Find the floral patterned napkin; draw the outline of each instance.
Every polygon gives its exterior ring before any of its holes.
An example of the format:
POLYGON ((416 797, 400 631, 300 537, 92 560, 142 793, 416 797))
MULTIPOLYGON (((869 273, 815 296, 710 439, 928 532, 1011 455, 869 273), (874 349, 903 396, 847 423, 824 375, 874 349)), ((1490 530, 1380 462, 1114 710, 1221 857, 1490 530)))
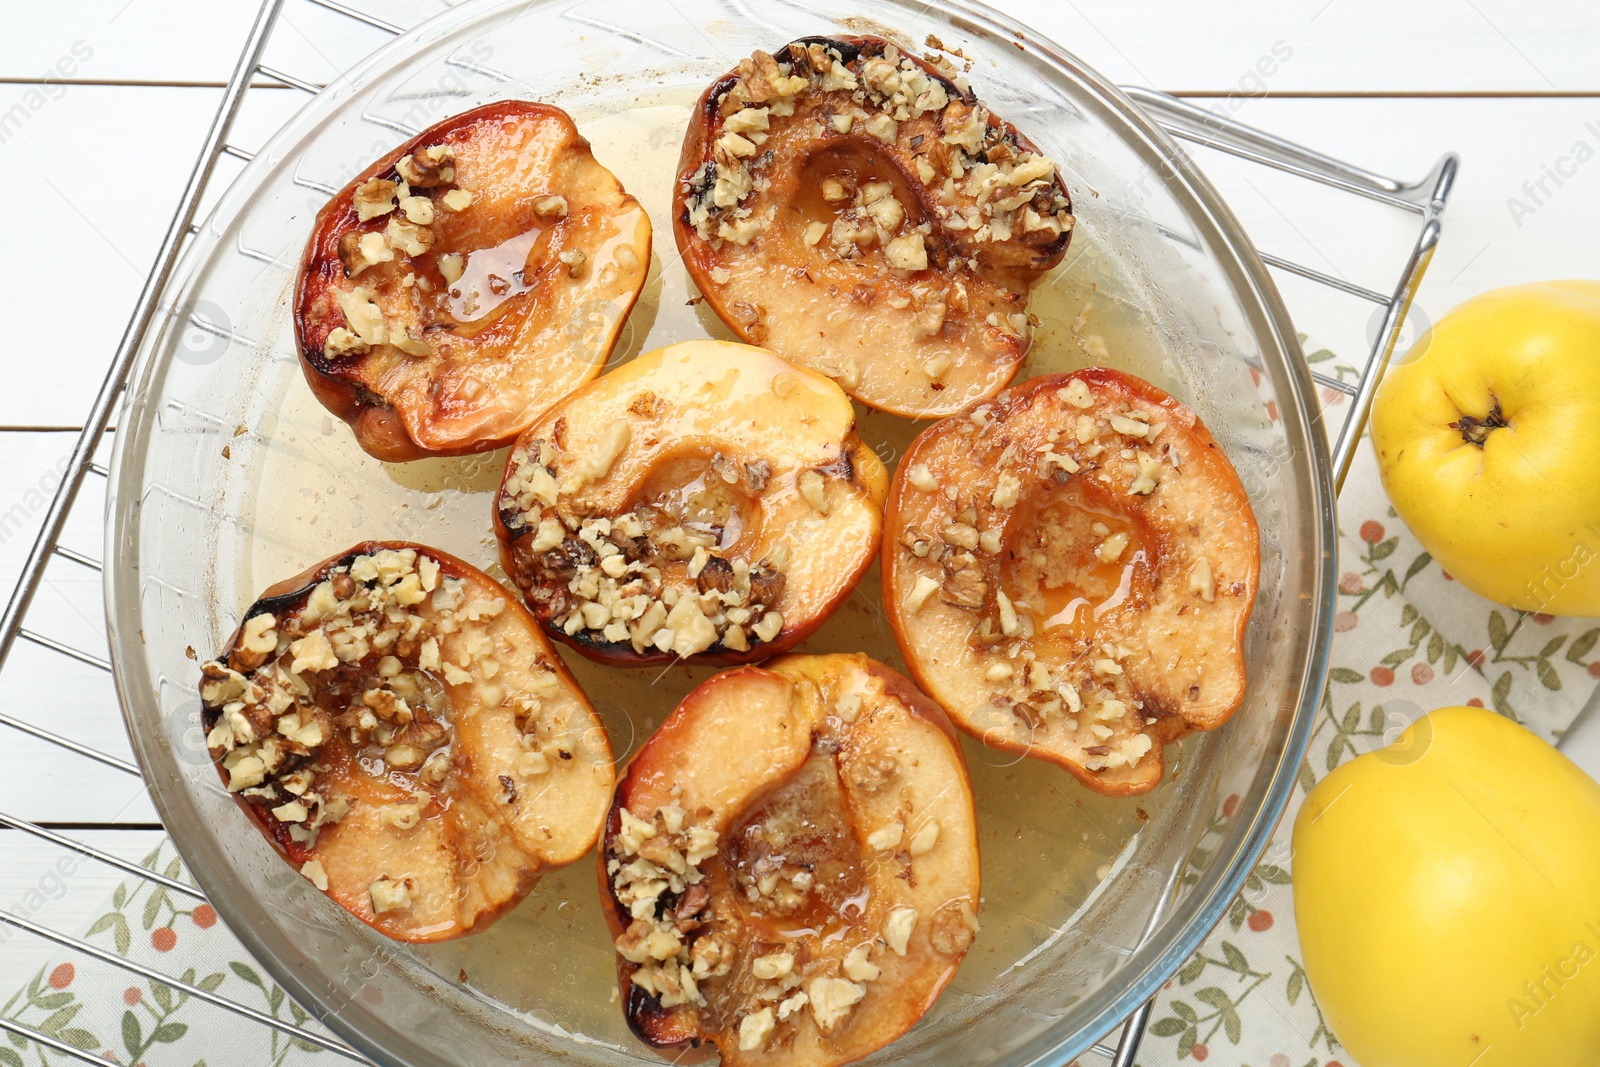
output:
MULTIPOLYGON (((1271 845, 1218 929, 1160 993, 1137 1061, 1145 1067, 1192 1060, 1253 1067, 1337 1067, 1343 1054, 1310 994, 1299 958, 1291 907, 1290 827, 1306 791, 1339 763, 1389 742, 1420 713, 1444 705, 1469 704, 1493 708, 1556 742, 1587 701, 1600 675, 1599 628, 1586 621, 1512 612, 1470 594, 1437 566, 1399 521, 1382 490, 1370 450, 1362 451, 1341 498, 1341 569, 1330 678, 1299 788, 1271 845)), ((42 969, 0 1009, 0 1014, 116 1064, 182 1067, 329 1064, 343 1059, 304 1040, 252 1024, 172 988, 66 951, 42 969)), ((207 904, 198 904, 158 885, 134 879, 118 887, 106 909, 82 934, 92 944, 283 1020, 317 1030, 316 1024, 263 975, 207 904)), ((0 1067, 54 1067, 65 1057, 9 1035, 0 1042, 0 1067)), ((144 865, 169 877, 187 878, 171 844, 163 843, 144 865)), ((1234 813, 1230 798, 1211 828, 1220 836, 1234 813)), ((1330 391, 1323 402, 1336 406, 1343 397, 1330 391)), ((1319 362, 1333 359, 1325 350, 1311 354, 1319 362)))
MULTIPOLYGON (((1340 498, 1340 572, 1329 680, 1299 785, 1272 842, 1218 928, 1158 996, 1137 1062, 1146 1067, 1193 1060, 1240 1067, 1346 1067, 1353 1064, 1327 1026, 1309 990, 1299 955, 1292 910, 1291 829, 1306 792, 1331 770, 1355 756, 1390 744, 1416 717, 1439 706, 1466 705, 1493 708, 1555 744, 1587 703, 1600 677, 1600 628, 1595 621, 1516 612, 1493 604, 1466 590, 1437 565, 1401 522, 1383 491, 1371 448, 1361 449, 1340 498)), ((1227 826, 1236 799, 1231 797, 1211 829, 1217 835, 1227 826)), ((1345 398, 1325 389, 1323 403, 1335 409, 1345 398)), ((1322 350, 1310 354, 1313 363, 1332 359, 1332 353, 1322 350)), ((1353 368, 1339 367, 1341 378, 1355 374, 1353 368)))
MULTIPOLYGON (((238 1016, 158 981, 147 981, 121 968, 67 950, 46 965, 0 1009, 0 1015, 113 1063, 146 1067, 255 1067, 350 1062, 302 1038, 284 1035, 264 1025, 241 1022, 238 1016)), ((105 910, 78 934, 93 946, 281 1020, 327 1034, 260 971, 210 906, 153 882, 133 877, 116 888, 105 910)), ((70 1059, 8 1032, 0 1043, 0 1065, 7 1067, 57 1067, 70 1059)), ((148 870, 192 884, 171 842, 165 841, 142 863, 148 870)))

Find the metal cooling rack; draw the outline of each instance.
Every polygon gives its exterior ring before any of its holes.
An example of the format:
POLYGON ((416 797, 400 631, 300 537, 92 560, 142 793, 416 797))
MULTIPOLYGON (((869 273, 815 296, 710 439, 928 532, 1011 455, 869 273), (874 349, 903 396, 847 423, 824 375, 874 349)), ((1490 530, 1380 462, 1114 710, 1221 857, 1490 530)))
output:
MULTIPOLYGON (((1380 324, 1358 378, 1352 382, 1312 369, 1313 380, 1351 400, 1332 449, 1335 486, 1341 488, 1364 429, 1375 392, 1400 337, 1410 306, 1440 239, 1440 217, 1451 193, 1459 160, 1447 152, 1421 181, 1394 180, 1146 88, 1126 87, 1125 92, 1180 141, 1208 148, 1416 216, 1421 226, 1397 282, 1386 294, 1263 250, 1258 254, 1269 266, 1382 308, 1380 324)), ((99 572, 101 562, 58 543, 88 476, 104 480, 110 472, 93 458, 120 401, 131 366, 158 313, 166 283, 189 237, 197 232, 196 213, 222 155, 249 161, 253 153, 230 142, 234 120, 257 77, 313 95, 324 86, 261 62, 281 9, 291 0, 264 0, 252 25, 149 276, 70 457, 69 463, 0 620, 0 668, 19 639, 109 673, 107 651, 78 648, 28 627, 28 607, 48 567, 57 559, 99 572)), ((281 1020, 1 909, 0 923, 147 979, 357 1062, 369 1062, 342 1042, 281 1020)), ((0 827, 11 828, 191 898, 203 899, 202 892, 50 829, 1 813, 0 827)), ((2 712, 0 725, 137 778, 138 766, 2 712)), ((1089 1050, 1118 1067, 1132 1067, 1152 1006, 1147 1002, 1125 1022, 1115 1045, 1098 1043, 1089 1050)), ((0 1028, 81 1063, 104 1064, 104 1059, 1 1016, 0 1028)), ((392 37, 408 29, 335 0, 292 0, 310 4, 392 37)), ((201 331, 227 334, 198 315, 190 321, 201 331)), ((307 182, 310 186, 332 194, 333 187, 307 182)), ((1159 924, 1160 908, 1146 931, 1159 924)))

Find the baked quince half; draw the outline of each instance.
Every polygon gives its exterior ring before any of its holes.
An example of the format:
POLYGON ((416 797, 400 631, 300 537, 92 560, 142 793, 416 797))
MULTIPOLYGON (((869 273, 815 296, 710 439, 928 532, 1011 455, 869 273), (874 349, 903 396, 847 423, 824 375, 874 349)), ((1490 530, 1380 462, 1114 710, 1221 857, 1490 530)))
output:
POLYGON ((588 700, 520 603, 484 573, 438 550, 401 542, 367 542, 265 591, 215 660, 203 664, 200 688, 208 748, 227 787, 270 840, 307 879, 357 918, 397 941, 434 942, 478 931, 524 898, 542 870, 579 859, 599 837, 614 785, 612 755, 602 726, 588 700))
POLYGON ((881 460, 855 435, 853 406, 835 382, 757 347, 700 339, 642 354, 557 404, 522 435, 510 455, 498 501, 497 524, 503 564, 545 630, 597 661, 629 667, 673 662, 744 663, 785 651, 819 628, 876 557, 888 478, 881 460))
POLYGON ((643 208, 595 158, 570 117, 555 106, 521 101, 491 103, 443 121, 389 153, 353 180, 320 211, 302 262, 294 306, 297 345, 308 382, 321 404, 350 424, 362 449, 386 462, 488 451, 507 444, 555 400, 598 375, 644 282, 650 261, 651 225, 643 208))
POLYGON ((773 55, 758 52, 706 89, 690 121, 681 156, 674 205, 675 239, 695 282, 719 317, 743 340, 770 347, 791 360, 833 376, 857 401, 907 417, 940 417, 995 394, 1014 377, 1029 347, 1029 286, 1064 257, 1073 226, 1070 198, 1057 166, 1016 128, 982 105, 951 66, 937 67, 872 36, 796 40, 773 55))
POLYGON ((1095 791, 1115 796, 1142 794, 1163 776, 1163 745, 1224 723, 1242 702, 1246 681, 1243 645, 1259 579, 1259 539, 1251 505, 1230 462, 1193 411, 1141 379, 1108 368, 1034 378, 925 431, 904 455, 891 490, 883 555, 885 610, 913 677, 967 731, 990 745, 1058 763, 1095 791))
POLYGON ((713 1044, 730 1067, 779 1063, 793 1067, 830 1067, 856 1060, 890 1043, 917 1022, 952 978, 978 928, 979 860, 971 789, 956 737, 943 713, 900 674, 862 655, 789 656, 715 676, 690 693, 631 762, 617 791, 602 846, 602 901, 616 940, 623 1007, 633 1032, 650 1045, 677 1053, 713 1044))

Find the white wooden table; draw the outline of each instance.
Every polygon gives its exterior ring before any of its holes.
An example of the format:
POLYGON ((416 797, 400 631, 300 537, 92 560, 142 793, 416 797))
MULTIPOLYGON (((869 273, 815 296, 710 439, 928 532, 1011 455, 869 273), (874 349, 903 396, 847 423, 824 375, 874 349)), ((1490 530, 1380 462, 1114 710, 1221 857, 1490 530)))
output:
MULTIPOLYGON (((1180 0, 997 0, 998 4, 1121 83, 1145 85, 1201 101, 1244 121, 1395 176, 1416 178, 1446 149, 1464 158, 1444 242, 1418 298, 1418 311, 1430 318, 1485 288, 1533 279, 1600 275, 1595 249, 1600 214, 1600 6, 1581 0, 1246 0, 1201 4, 1180 0)), ((0 589, 11 587, 180 193, 256 5, 255 0, 79 0, 9 7, 0 55, 0 165, 12 179, 0 241, 0 291, 8 294, 0 363, 0 589)), ((11 732, 0 730, 0 810, 55 827, 130 859, 142 856, 160 836, 155 815, 139 784, 11 732)), ((1351 225, 1341 214, 1345 201, 1252 178, 1231 184, 1216 175, 1261 246, 1356 282, 1388 290, 1411 237, 1401 231, 1351 225)), ((129 755, 109 678, 23 643, 0 674, 0 709, 116 754, 129 755)), ((71 931, 111 892, 115 873, 87 861, 61 883, 45 874, 61 853, 15 832, 0 830, 0 909, 45 900, 37 920, 71 931)), ((302 3, 289 0, 266 62, 318 81, 329 79, 386 38, 302 3)), ((61 562, 51 567, 30 620, 36 628, 85 647, 104 647, 98 575, 61 562)), ((1365 350, 1366 313, 1289 280, 1281 284, 1302 328, 1345 353, 1365 350)), ((233 140, 256 144, 305 100, 283 89, 251 94, 233 140)), ((27 979, 47 948, 19 937, 0 950, 0 988, 27 979)), ((436 0, 358 0, 357 6, 406 26, 444 6, 436 0)), ((79 507, 63 542, 99 559, 102 532, 95 507, 79 507)), ((1593 772, 1600 772, 1600 716, 1589 713, 1566 747, 1593 772)))

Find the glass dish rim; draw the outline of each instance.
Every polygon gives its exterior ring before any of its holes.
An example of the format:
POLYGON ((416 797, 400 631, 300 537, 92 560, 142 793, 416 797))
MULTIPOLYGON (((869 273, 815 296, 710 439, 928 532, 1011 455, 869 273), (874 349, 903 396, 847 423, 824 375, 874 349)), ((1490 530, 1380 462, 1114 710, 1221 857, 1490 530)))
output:
MULTIPOLYGON (((947 0, 942 16, 972 32, 1025 43, 1027 50, 1095 97, 1112 132, 1150 167, 1165 166, 1165 183, 1189 222, 1205 232, 1209 249, 1242 304, 1265 365, 1277 364, 1295 424, 1311 468, 1307 494, 1317 518, 1306 523, 1314 538, 1305 551, 1320 561, 1313 585, 1312 627, 1299 673, 1299 695, 1266 789, 1255 806, 1241 806, 1239 820, 1218 847, 1234 846, 1225 866, 1164 917, 1158 929, 1186 916, 1161 943, 1147 930, 1121 970, 1123 988, 1076 1027, 1053 1026, 1015 1054, 1016 1066, 1066 1062, 1122 1023, 1157 992, 1216 926, 1266 848, 1293 793, 1309 742, 1327 670, 1337 567, 1335 501, 1329 452, 1323 435, 1315 431, 1317 394, 1292 321, 1255 247, 1211 183, 1159 125, 1103 76, 1024 24, 975 0, 947 0)), ((138 723, 160 717, 156 688, 127 670, 139 658, 138 506, 145 441, 165 330, 146 334, 123 404, 107 488, 104 596, 114 681, 130 741, 164 826, 194 822, 182 807, 188 787, 147 772, 161 768, 165 745, 138 723)), ((163 293, 182 291, 214 252, 223 234, 259 185, 258 174, 280 163, 282 151, 346 103, 347 94, 386 74, 421 46, 498 17, 508 6, 541 13, 568 0, 470 0, 397 35, 339 76, 284 123, 225 190, 163 286, 163 293)), ((267 935, 250 919, 262 909, 258 896, 221 893, 212 901, 242 944, 296 1000, 354 1048, 380 1062, 399 1062, 395 1042, 416 1046, 374 1014, 372 1027, 352 1024, 348 1011, 287 962, 276 935, 267 935)), ((219 882, 196 838, 186 843, 170 836, 200 885, 219 882)), ((909 11, 911 0, 876 0, 909 11)))

